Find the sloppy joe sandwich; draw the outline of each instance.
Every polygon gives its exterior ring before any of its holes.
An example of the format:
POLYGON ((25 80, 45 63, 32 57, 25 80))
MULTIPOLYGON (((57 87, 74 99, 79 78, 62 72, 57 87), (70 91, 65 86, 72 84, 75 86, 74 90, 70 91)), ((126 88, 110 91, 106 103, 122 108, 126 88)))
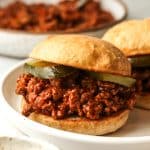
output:
POLYGON ((24 73, 20 75, 17 81, 16 93, 23 96, 22 113, 31 119, 52 127, 64 130, 80 133, 94 135, 101 135, 116 131, 126 123, 130 110, 132 109, 135 103, 135 94, 133 86, 135 82, 135 79, 131 78, 131 67, 129 62, 120 50, 108 43, 97 38, 83 35, 55 35, 48 38, 44 41, 38 44, 33 50, 30 55, 31 60, 30 60, 24 64, 24 73))
POLYGON ((123 51, 123 52, 128 58, 131 63, 133 68, 132 71, 132 76, 137 79, 136 85, 137 103, 136 105, 142 108, 150 109, 150 19, 146 19, 142 20, 132 20, 124 22, 118 25, 117 25, 111 29, 104 35, 103 39, 113 44, 117 47, 123 51))

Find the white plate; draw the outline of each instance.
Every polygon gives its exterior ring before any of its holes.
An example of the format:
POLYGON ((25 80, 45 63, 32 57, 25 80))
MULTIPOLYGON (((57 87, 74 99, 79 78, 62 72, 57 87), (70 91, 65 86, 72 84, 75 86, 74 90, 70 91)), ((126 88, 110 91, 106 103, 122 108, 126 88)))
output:
POLYGON ((106 136, 94 136, 78 134, 64 131, 48 127, 30 120, 23 116, 19 113, 19 107, 20 97, 19 97, 15 94, 15 90, 16 80, 20 73, 21 74, 23 70, 23 66, 24 62, 22 62, 22 63, 16 66, 12 69, 7 74, 4 78, 1 85, 1 103, 0 105, 2 110, 4 114, 18 129, 31 136, 45 140, 50 141, 57 145, 63 150, 100 150, 98 149, 107 150, 150 150, 150 111, 136 109, 132 112, 131 113, 130 117, 126 125, 117 132, 106 136))
MULTIPOLYGON (((51 34, 56 34, 53 32, 51 32, 47 34, 36 34, 18 31, 14 31, 10 30, 0 29, 0 54, 17 57, 27 57, 29 52, 31 51, 35 44, 47 37, 47 36, 51 34)), ((103 9, 110 11, 115 18, 116 20, 114 23, 108 26, 106 26, 98 30, 94 30, 85 32, 79 32, 81 33, 99 37, 112 25, 117 23, 121 21, 125 18, 127 14, 127 10, 126 7, 121 1, 117 0, 99 0, 101 1, 101 5, 103 9)), ((60 0, 23 0, 23 1, 28 3, 43 2, 47 3, 47 2, 51 3, 55 3, 59 1, 60 0)), ((17 1, 15 0, 0 0, 0 6, 4 6, 10 3, 10 2, 17 1)))
POLYGON ((43 142, 31 139, 32 138, 23 137, 7 136, 0 136, 0 150, 59 150, 56 147, 51 144, 50 144, 43 142))

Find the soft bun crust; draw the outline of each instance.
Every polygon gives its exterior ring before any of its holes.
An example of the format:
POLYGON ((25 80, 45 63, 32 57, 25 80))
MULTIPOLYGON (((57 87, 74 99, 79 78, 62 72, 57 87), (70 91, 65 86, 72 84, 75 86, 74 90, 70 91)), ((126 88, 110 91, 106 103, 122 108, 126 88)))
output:
POLYGON ((136 102, 136 106, 144 109, 150 109, 150 94, 145 95, 145 94, 141 95, 137 95, 136 102))
POLYGON ((102 39, 107 41, 113 44, 121 50, 122 50, 124 54, 128 57, 132 56, 141 55, 150 54, 150 19, 147 19, 143 20, 132 20, 126 21, 117 25, 113 27, 109 30, 105 34, 102 39))
POLYGON ((97 38, 84 35, 53 35, 55 36, 51 36, 44 41, 38 44, 33 50, 30 55, 31 58, 38 59, 46 61, 73 67, 99 72, 105 72, 123 75, 129 76, 131 73, 131 68, 130 64, 121 51, 109 43, 104 41, 97 38))
POLYGON ((106 117, 101 120, 97 120, 93 121, 94 120, 89 120, 77 117, 60 120, 55 120, 51 117, 45 115, 34 113, 32 113, 29 117, 30 119, 38 122, 48 126, 50 127, 54 127, 55 128, 69 131, 79 133, 93 135, 102 135, 114 132, 123 126, 126 122, 128 118, 129 112, 129 110, 124 110, 110 117, 106 117))

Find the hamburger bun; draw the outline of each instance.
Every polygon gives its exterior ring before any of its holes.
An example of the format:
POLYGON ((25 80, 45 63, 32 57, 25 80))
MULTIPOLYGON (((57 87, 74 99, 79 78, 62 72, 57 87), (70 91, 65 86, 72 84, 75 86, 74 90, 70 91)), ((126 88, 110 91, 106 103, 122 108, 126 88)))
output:
POLYGON ((104 72, 129 76, 131 75, 131 66, 127 59, 125 57, 122 52, 111 44, 97 38, 84 35, 53 35, 55 36, 51 36, 44 41, 38 44, 33 50, 30 54, 30 57, 35 59, 39 59, 45 61, 63 65, 67 66, 71 66, 77 68, 93 71, 100 72, 104 72))
POLYGON ((140 95, 137 95, 136 102, 136 106, 140 108, 149 109, 150 109, 150 94, 144 94, 140 95))
POLYGON ((129 110, 125 110, 120 112, 119 112, 114 115, 107 117, 106 117, 101 120, 90 120, 82 118, 76 117, 69 118, 61 120, 55 120, 51 117, 42 114, 32 113, 31 113, 29 117, 30 119, 51 127, 68 131, 85 134, 94 135, 102 135, 114 132, 123 126, 126 122, 128 118, 129 112, 129 110))
POLYGON ((111 43, 120 49, 127 57, 141 55, 150 54, 150 19, 146 19, 142 20, 131 20, 123 22, 113 27, 105 33, 102 39, 111 43))
MULTIPOLYGON (((94 135, 102 135, 114 132, 123 126, 126 122, 128 118, 130 110, 124 110, 119 112, 111 116, 102 118, 101 120, 89 120, 84 118, 76 117, 72 117, 60 120, 56 120, 49 116, 48 116, 38 113, 33 112, 27 117, 32 120, 48 126, 51 127, 68 131, 85 134, 94 135)), ((22 107, 26 107, 26 103, 25 100, 22 100, 22 107)))

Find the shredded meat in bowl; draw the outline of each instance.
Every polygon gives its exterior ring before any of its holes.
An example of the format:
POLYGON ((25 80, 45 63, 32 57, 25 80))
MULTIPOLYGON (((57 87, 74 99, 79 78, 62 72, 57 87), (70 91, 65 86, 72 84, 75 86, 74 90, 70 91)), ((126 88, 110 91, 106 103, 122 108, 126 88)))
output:
POLYGON ((101 9, 100 3, 93 0, 88 0, 86 4, 82 7, 79 9, 76 5, 77 0, 68 1, 66 0, 67 1, 62 1, 56 5, 40 3, 41 4, 35 4, 29 5, 24 3, 20 1, 17 1, 5 7, 4 8, 0 7, 0 28, 26 31, 38 33, 52 31, 74 32, 78 32, 83 31, 94 28, 98 28, 107 24, 113 23, 114 19, 114 18, 110 12, 101 9))

